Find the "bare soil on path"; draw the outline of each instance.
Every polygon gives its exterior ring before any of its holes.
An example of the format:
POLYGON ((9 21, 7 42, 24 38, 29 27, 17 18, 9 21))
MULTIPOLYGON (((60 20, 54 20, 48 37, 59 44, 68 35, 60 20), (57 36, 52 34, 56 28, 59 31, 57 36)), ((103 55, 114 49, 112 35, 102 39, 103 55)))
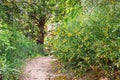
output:
MULTIPOLYGON (((20 77, 20 80, 76 80, 76 79, 72 79, 74 78, 70 76, 70 78, 68 75, 55 73, 56 74, 52 73, 51 72, 53 68, 53 66, 58 66, 55 64, 51 64, 51 62, 53 62, 57 59, 53 59, 52 57, 47 56, 44 56, 36 58, 26 61, 25 69, 24 67, 23 72, 20 77)), ((95 79, 94 73, 91 72, 89 73, 85 76, 84 76, 79 79, 77 79, 78 80, 111 80, 105 77, 99 78, 100 79, 95 79)))
POLYGON ((48 74, 49 76, 49 71, 50 71, 52 67, 51 64, 50 64, 53 59, 50 57, 39 57, 41 58, 36 58, 29 61, 27 61, 26 65, 24 66, 26 66, 22 75, 22 76, 21 80, 49 80, 48 74))

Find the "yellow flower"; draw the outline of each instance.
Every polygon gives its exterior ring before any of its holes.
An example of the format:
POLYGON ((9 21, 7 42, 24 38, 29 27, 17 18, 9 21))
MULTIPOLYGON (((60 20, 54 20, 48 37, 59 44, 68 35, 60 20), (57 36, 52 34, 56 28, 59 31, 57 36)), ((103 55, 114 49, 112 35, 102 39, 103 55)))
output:
POLYGON ((80 32, 78 32, 77 35, 78 36, 82 33, 80 32))
POLYGON ((56 35, 58 33, 54 31, 53 34, 56 35))
POLYGON ((68 33, 68 37, 71 37, 72 35, 72 33, 68 33))
POLYGON ((80 49, 77 49, 77 51, 80 51, 80 49))
POLYGON ((78 48, 81 48, 83 46, 79 45, 78 48))
POLYGON ((67 42, 67 39, 63 39, 63 43, 67 42))
POLYGON ((85 59, 86 61, 90 60, 90 57, 86 57, 85 59))

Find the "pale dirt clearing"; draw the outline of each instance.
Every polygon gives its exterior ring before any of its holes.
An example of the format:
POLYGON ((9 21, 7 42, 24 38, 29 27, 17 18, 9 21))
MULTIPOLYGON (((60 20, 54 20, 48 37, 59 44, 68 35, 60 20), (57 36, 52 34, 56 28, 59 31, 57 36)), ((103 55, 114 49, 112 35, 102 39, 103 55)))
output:
POLYGON ((51 61, 52 61, 54 60, 50 57, 41 57, 39 58, 33 59, 29 61, 27 61, 26 65, 24 66, 26 66, 22 75, 21 80, 49 80, 49 70, 51 70, 51 63, 50 65, 51 61))
POLYGON ((55 65, 57 70, 58 70, 57 64, 52 64, 50 63, 55 61, 57 60, 52 58, 52 57, 47 56, 44 56, 37 58, 26 61, 26 64, 24 70, 23 68, 23 72, 20 77, 20 80, 111 80, 105 77, 102 77, 98 79, 97 77, 96 79, 94 72, 86 73, 88 74, 78 79, 74 79, 73 76, 71 76, 67 74, 62 74, 54 73, 50 72, 53 70, 53 66, 55 69, 55 65))

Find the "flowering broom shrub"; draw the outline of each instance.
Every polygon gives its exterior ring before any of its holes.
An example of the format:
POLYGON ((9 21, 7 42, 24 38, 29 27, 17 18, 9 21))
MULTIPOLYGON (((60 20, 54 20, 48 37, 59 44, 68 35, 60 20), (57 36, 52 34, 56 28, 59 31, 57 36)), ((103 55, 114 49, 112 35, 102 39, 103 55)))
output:
POLYGON ((86 12, 82 9, 76 10, 79 11, 75 15, 73 11, 67 18, 66 17, 63 24, 58 27, 53 31, 54 37, 52 37, 50 44, 52 47, 52 51, 57 58, 63 62, 65 68, 71 70, 75 73, 83 74, 87 72, 89 70, 93 70, 97 72, 99 74, 105 75, 112 78, 113 77, 118 77, 118 74, 120 74, 120 23, 119 25, 120 19, 120 13, 117 9, 113 11, 110 10, 112 9, 108 6, 103 7, 105 8, 94 9, 91 13, 84 13, 86 12))

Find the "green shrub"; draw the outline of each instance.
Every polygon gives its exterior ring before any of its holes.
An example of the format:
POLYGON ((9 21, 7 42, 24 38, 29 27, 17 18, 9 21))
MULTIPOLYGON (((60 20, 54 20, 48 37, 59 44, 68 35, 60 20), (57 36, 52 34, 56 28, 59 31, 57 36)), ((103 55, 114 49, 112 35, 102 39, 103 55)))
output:
POLYGON ((18 80, 18 79, 20 72, 20 68, 22 68, 22 64, 23 64, 26 58, 29 58, 36 55, 40 53, 40 46, 35 43, 36 42, 31 41, 27 38, 20 32, 19 32, 13 28, 9 28, 11 27, 6 24, 1 23, 0 26, 0 75, 2 75, 3 80, 18 80))
POLYGON ((89 70, 91 69, 95 71, 99 74, 99 73, 110 77, 114 77, 119 76, 116 74, 120 72, 120 23, 119 25, 120 19, 120 13, 118 10, 118 8, 112 11, 110 6, 103 6, 105 7, 95 9, 90 13, 85 13, 84 9, 80 9, 76 15, 75 16, 73 11, 66 19, 65 17, 65 21, 61 26, 57 27, 53 33, 55 36, 51 40, 50 45, 52 46, 52 50, 55 56, 59 58, 64 64, 66 69, 68 69, 74 71, 74 73, 84 74, 85 73, 89 70))

